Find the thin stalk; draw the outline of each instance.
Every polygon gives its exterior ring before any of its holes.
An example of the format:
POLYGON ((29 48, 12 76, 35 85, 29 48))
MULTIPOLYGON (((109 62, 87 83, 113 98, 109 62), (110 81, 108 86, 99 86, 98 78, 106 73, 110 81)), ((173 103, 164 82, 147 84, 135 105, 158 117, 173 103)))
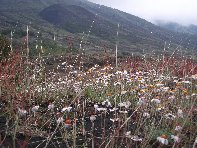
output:
POLYGON ((94 148, 94 132, 93 134, 94 130, 94 122, 92 120, 92 148, 94 148))
POLYGON ((82 120, 83 118, 82 124, 83 132, 83 136, 85 136, 85 102, 83 100, 83 115, 82 120))
POLYGON ((11 30, 11 44, 10 47, 12 53, 13 51, 13 32, 11 30))
POLYGON ((197 144, 197 136, 196 138, 192 148, 195 148, 197 144))
POLYGON ((13 148, 16 148, 16 136, 18 125, 18 119, 19 121, 18 115, 16 115, 15 128, 14 127, 13 140, 13 148))
POLYGON ((116 113, 117 102, 116 95, 115 98, 115 120, 117 117, 117 111, 116 113))
MULTIPOLYGON (((129 116, 131 117, 128 117, 126 121, 120 126, 119 131, 120 131, 131 118, 138 110, 140 107, 137 107, 134 112, 129 116)), ((106 145, 105 148, 109 147, 108 146, 116 135, 116 133, 113 134, 115 135, 111 137, 109 141, 106 145)))
POLYGON ((76 116, 74 112, 74 118, 73 131, 73 148, 76 148, 76 116))
POLYGON ((51 140, 53 136, 56 132, 59 126, 59 123, 56 128, 52 134, 49 138, 45 146, 45 148, 47 148, 47 147, 51 140))
POLYGON ((2 95, 2 87, 0 82, 0 98, 2 95))
POLYGON ((27 33, 26 41, 27 43, 26 42, 27 45, 27 59, 29 56, 29 26, 27 26, 27 31, 26 29, 27 33))
POLYGON ((118 67, 118 43, 119 29, 119 23, 118 25, 117 35, 116 48, 116 70, 118 67))

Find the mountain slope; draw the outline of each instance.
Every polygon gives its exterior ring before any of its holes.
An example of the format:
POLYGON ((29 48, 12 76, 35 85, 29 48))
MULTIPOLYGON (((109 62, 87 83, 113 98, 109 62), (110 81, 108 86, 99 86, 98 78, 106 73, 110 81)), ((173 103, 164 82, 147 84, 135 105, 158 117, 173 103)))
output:
POLYGON ((90 13, 85 9, 81 7, 73 5, 71 6, 63 6, 60 4, 55 4, 43 10, 40 14, 42 18, 55 25, 64 26, 69 26, 69 27, 64 29, 69 29, 67 30, 73 33, 78 32, 79 32, 80 28, 82 30, 87 29, 90 27, 87 25, 91 23, 91 20, 93 20, 94 14, 90 13), (73 28, 68 28, 71 27, 73 27, 73 25, 80 27, 78 31, 77 27, 73 28))
MULTIPOLYGON (((0 0, 0 20, 1 18, 0 26, 3 33, 9 35, 9 30, 25 30, 25 26, 29 25, 32 32, 32 45, 35 44, 33 39, 37 37, 36 32, 42 32, 42 40, 46 40, 46 44, 52 43, 64 48, 69 45, 65 42, 67 36, 71 36, 74 43, 75 48, 79 47, 80 40, 83 38, 85 41, 84 48, 89 49, 95 49, 95 47, 104 48, 104 46, 112 50, 117 40, 116 34, 117 30, 117 24, 120 24, 118 42, 119 40, 119 49, 125 52, 133 52, 140 53, 143 51, 150 53, 154 50, 159 53, 163 48, 165 42, 170 42, 169 51, 173 50, 180 45, 182 48, 192 52, 197 50, 197 36, 184 33, 177 33, 162 28, 148 22, 140 18, 115 9, 110 8, 105 6, 101 6, 84 0, 10 0, 9 2, 5 0, 0 0), (52 40, 55 33, 58 38, 54 41, 52 40), (83 37, 85 33, 85 39, 83 37)), ((16 33, 14 37, 18 37, 16 33)))
MULTIPOLYGON (((63 28, 64 29, 72 33, 78 33, 87 32, 87 34, 89 30, 91 25, 95 18, 95 14, 91 12, 80 6, 74 5, 66 5, 56 4, 49 7, 48 7, 42 11, 41 10, 40 16, 44 19, 53 24, 63 28)), ((96 23, 93 25, 92 32, 90 32, 96 36, 101 37, 106 39, 106 38, 110 39, 111 37, 109 36, 114 35, 115 35, 115 32, 109 32, 116 29, 115 25, 109 21, 99 17, 95 20, 100 23, 96 23)))

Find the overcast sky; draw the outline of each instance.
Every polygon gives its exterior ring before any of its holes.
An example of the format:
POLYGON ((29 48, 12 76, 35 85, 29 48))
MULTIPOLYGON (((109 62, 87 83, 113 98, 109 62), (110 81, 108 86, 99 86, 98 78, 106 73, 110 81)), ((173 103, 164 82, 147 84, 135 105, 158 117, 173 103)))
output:
POLYGON ((119 9, 132 14, 138 16, 147 20, 154 23, 156 19, 157 20, 167 21, 176 22, 185 25, 193 24, 197 25, 197 0, 89 0, 89 1, 119 9))

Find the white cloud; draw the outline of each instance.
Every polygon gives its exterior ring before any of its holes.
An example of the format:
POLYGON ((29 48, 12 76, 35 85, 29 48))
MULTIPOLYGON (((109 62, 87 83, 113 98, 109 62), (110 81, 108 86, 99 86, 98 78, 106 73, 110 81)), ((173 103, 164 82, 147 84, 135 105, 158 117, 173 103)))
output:
POLYGON ((186 25, 192 24, 196 24, 197 26, 197 8, 196 10, 197 4, 197 0, 88 0, 96 3, 101 4, 122 10, 145 19, 149 21, 153 22, 156 20, 170 21, 180 23, 186 25))

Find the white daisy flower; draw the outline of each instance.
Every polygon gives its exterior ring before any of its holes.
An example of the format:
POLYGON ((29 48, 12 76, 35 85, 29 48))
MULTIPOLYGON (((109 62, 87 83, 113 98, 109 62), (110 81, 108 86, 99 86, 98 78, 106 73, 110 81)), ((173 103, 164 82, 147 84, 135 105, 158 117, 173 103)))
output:
POLYGON ((92 122, 96 120, 96 116, 95 115, 91 115, 90 118, 90 119, 92 122))
POLYGON ((171 139, 173 139, 175 143, 179 143, 180 142, 180 138, 177 136, 171 135, 171 139))
POLYGON ((168 143, 169 143, 167 138, 163 136, 159 136, 161 137, 157 137, 157 141, 158 141, 164 145, 168 145, 168 143))
POLYGON ((28 112, 24 109, 22 109, 18 108, 18 110, 19 116, 23 116, 22 117, 26 116, 28 112))

